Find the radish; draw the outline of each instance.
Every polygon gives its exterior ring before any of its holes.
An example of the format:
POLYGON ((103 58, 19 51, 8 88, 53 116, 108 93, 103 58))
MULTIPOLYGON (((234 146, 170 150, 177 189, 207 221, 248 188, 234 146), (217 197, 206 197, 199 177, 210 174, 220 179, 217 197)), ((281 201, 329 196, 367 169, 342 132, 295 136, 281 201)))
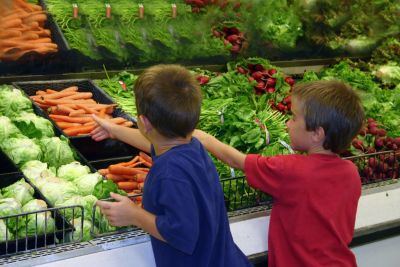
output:
POLYGON ((372 118, 368 118, 367 121, 369 123, 374 122, 376 121, 372 118))
POLYGON ((269 69, 268 72, 270 76, 271 74, 271 76, 275 74, 276 72, 277 74, 277 70, 275 69, 269 69))
POLYGON ((255 85, 256 89, 263 90, 265 86, 265 83, 263 81, 259 81, 257 85, 256 86, 255 85))
POLYGON ((279 111, 285 111, 285 107, 282 103, 278 103, 277 108, 279 111))
POLYGON ((377 166, 377 162, 376 158, 369 158, 368 161, 368 165, 373 168, 377 166))
POLYGON ((383 138, 377 138, 374 143, 375 143, 375 148, 378 149, 383 148, 384 144, 383 138))
POLYGON ((363 173, 364 171, 364 175, 367 177, 365 178, 372 178, 373 174, 373 169, 370 167, 365 167, 363 173))
POLYGON ((226 38, 229 42, 233 44, 234 43, 239 39, 239 36, 235 34, 231 34, 233 35, 226 36, 228 37, 226 38))
POLYGON ((354 139, 352 142, 353 147, 355 148, 363 151, 364 149, 364 145, 362 141, 358 139, 354 139))
POLYGON ((371 133, 373 135, 377 135, 378 133, 378 128, 374 127, 370 128, 369 129, 369 133, 371 133))
POLYGON ((285 82, 289 84, 291 86, 293 86, 295 82, 293 78, 289 77, 286 77, 285 80, 285 82))
POLYGON ((248 77, 249 84, 250 83, 252 83, 256 80, 252 77, 248 77))
POLYGON ((242 74, 246 74, 247 72, 248 71, 243 68, 239 66, 238 65, 237 70, 238 72, 242 74))
POLYGON ((275 88, 271 87, 269 87, 268 89, 267 87, 267 92, 270 93, 274 93, 275 92, 275 88))
POLYGON ((222 35, 220 34, 222 33, 216 30, 213 30, 213 36, 218 37, 216 38, 220 38, 222 35))
POLYGON ((396 150, 395 151, 399 149, 399 146, 396 144, 392 144, 392 150, 396 150))
POLYGON ((232 46, 230 50, 232 53, 239 53, 241 48, 240 45, 236 44, 232 46))
POLYGON ((268 78, 267 81, 267 83, 266 83, 268 87, 274 87, 276 83, 276 79, 274 78, 268 78))
POLYGON ((258 81, 261 80, 261 79, 263 76, 261 71, 257 71, 253 73, 252 76, 254 79, 258 81))
POLYGON ((368 154, 373 153, 377 152, 375 151, 377 150, 373 147, 369 147, 367 150, 367 152, 368 154))
POLYGON ((377 133, 379 137, 380 136, 386 136, 387 132, 383 129, 378 129, 377 133))
POLYGON ((386 172, 389 168, 388 164, 383 162, 380 162, 378 165, 378 169, 382 171, 382 172, 386 172))
POLYGON ((386 162, 391 166, 393 166, 395 162, 395 157, 392 153, 391 155, 388 155, 390 156, 386 158, 386 162))
POLYGON ((258 64, 257 63, 254 67, 254 68, 256 71, 260 71, 261 72, 265 70, 266 69, 262 66, 264 65, 258 64))
POLYGON ((378 126, 378 124, 374 121, 369 123, 368 122, 368 127, 371 128, 377 128, 378 126))
POLYGON ((396 137, 395 139, 394 137, 394 142, 399 148, 400 144, 400 137, 396 137))

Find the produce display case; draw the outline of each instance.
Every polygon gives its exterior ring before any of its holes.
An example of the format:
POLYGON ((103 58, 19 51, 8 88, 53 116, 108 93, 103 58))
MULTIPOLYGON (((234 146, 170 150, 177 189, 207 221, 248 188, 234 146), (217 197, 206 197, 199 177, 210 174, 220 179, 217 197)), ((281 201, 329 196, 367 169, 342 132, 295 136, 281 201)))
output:
MULTIPOLYGON (((204 77, 208 78, 219 91, 226 90, 228 95, 219 94, 220 99, 236 98, 246 90, 258 94, 254 97, 250 95, 247 104, 260 97, 277 100, 276 107, 280 104, 288 105, 282 98, 287 96, 286 78, 291 74, 296 81, 335 78, 347 82, 361 94, 368 117, 374 118, 357 137, 349 151, 342 155, 357 165, 362 181, 363 194, 359 204, 354 238, 351 244, 353 251, 371 241, 381 245, 381 239, 400 235, 400 216, 398 206, 400 187, 398 182, 400 159, 399 150, 394 139, 399 135, 398 112, 400 105, 394 93, 400 80, 386 71, 400 62, 400 39, 397 18, 400 8, 397 1, 332 1, 245 1, 148 1, 127 1, 121 0, 99 1, 83 1, 39 0, 38 4, 46 11, 47 17, 44 27, 51 30, 51 39, 58 45, 58 52, 45 55, 27 53, 17 60, 0 62, 0 84, 12 84, 29 96, 35 95, 36 91, 50 88, 57 91, 76 84, 80 90, 93 93, 96 102, 121 105, 113 111, 113 117, 120 116, 135 123, 135 119, 123 111, 124 94, 118 95, 122 70, 138 75, 146 66, 158 63, 180 63, 192 69, 207 96, 212 95, 212 86, 208 87, 204 77), (276 92, 272 97, 265 92, 267 81, 272 75, 258 75, 258 64, 264 65, 262 71, 278 70, 276 92), (216 82, 227 81, 219 90, 216 82), (262 57, 272 61, 267 61, 249 57, 262 57), (178 17, 173 17, 174 3, 178 17), (258 84, 247 84, 253 78, 258 84), (265 86, 260 91, 256 86, 260 84, 265 86)), ((17 266, 44 264, 58 266, 71 266, 82 264, 101 266, 124 265, 119 258, 129 253, 137 265, 155 267, 148 235, 139 228, 127 228, 106 232, 94 230, 102 225, 93 206, 89 240, 82 241, 82 234, 75 240, 74 230, 85 228, 86 221, 80 221, 78 227, 64 219, 70 208, 75 214, 84 213, 82 205, 55 208, 49 205, 48 211, 56 217, 56 231, 49 234, 23 238, 0 243, 0 264, 13 264, 17 266)), ((266 240, 270 210, 273 204, 272 197, 249 187, 243 174, 224 168, 220 180, 235 242, 255 264, 265 264, 268 249, 266 240)), ((105 168, 111 164, 128 161, 140 151, 116 140, 95 142, 88 136, 67 136, 69 144, 76 152, 77 160, 90 168, 91 173, 105 168)), ((230 144, 235 131, 247 133, 251 129, 266 137, 261 122, 257 125, 244 117, 217 114, 206 113, 209 120, 217 122, 215 129, 221 128, 224 120, 229 121, 224 126, 232 136, 217 136, 230 144), (232 128, 226 125, 235 117, 238 123, 232 128), (240 123, 245 126, 235 128, 240 123)), ((0 177, 3 187, 12 184, 21 171, 0 149, 0 177)), ((257 143, 250 139, 240 145, 240 149, 249 153, 258 153, 257 143)), ((271 110, 260 110, 256 103, 256 118, 264 121, 260 114, 266 112, 284 120, 286 115, 278 116, 271 110)), ((36 115, 49 119, 48 113, 32 102, 36 115)), ((283 147, 278 145, 279 149, 260 151, 268 154, 290 153, 283 147)), ((368 266, 367 256, 355 253, 360 266, 368 266)), ((64 135, 63 131, 52 121, 56 136, 64 135)), ((21 213, 7 218, 19 217, 22 221, 31 213, 21 213)), ((38 198, 45 199, 40 190, 32 184, 38 198)), ((250 114, 250 110, 238 109, 238 114, 250 114)), ((142 195, 131 195, 133 199, 142 195)), ((134 101, 128 98, 132 107, 134 101)))

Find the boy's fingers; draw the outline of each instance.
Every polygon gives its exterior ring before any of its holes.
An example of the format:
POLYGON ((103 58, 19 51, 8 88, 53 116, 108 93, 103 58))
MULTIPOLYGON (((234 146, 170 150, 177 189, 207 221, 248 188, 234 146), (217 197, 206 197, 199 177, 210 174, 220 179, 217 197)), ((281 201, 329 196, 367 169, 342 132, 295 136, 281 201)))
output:
POLYGON ((110 196, 119 202, 124 200, 126 197, 112 192, 110 192, 110 196))
POLYGON ((110 209, 112 207, 112 203, 111 202, 103 201, 98 200, 97 202, 96 200, 96 205, 102 209, 110 209))

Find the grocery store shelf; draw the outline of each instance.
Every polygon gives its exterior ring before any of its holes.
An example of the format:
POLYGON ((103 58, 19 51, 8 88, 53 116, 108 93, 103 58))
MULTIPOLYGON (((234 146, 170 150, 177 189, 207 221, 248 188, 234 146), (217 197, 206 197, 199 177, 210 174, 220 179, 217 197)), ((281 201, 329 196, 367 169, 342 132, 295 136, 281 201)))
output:
MULTIPOLYGON (((143 232, 135 232, 118 234, 96 239, 89 242, 74 244, 23 254, 1 259, 0 264, 13 263, 9 266, 30 266, 34 265, 53 266, 74 266, 78 264, 90 266, 128 266, 134 262, 138 266, 151 267, 155 266, 154 259, 148 235, 143 232), (126 254, 129 254, 130 261, 126 261, 126 254)), ((363 245, 378 241, 382 242, 386 238, 400 235, 400 210, 397 205, 400 201, 400 184, 399 182, 378 187, 364 189, 359 204, 356 223, 355 237, 352 244, 354 250, 363 245)), ((268 248, 267 241, 269 221, 269 210, 265 207, 259 207, 245 210, 240 214, 229 213, 231 232, 236 243, 245 254, 255 262, 258 258, 265 259, 268 248)))

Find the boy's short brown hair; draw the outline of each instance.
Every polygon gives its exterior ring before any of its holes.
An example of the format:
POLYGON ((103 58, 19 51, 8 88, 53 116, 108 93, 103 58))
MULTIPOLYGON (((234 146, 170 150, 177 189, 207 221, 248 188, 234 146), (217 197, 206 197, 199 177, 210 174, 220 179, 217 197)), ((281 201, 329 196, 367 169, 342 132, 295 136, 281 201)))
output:
POLYGON ((315 130, 319 127, 323 128, 326 136, 322 147, 330 150, 335 153, 339 153, 346 149, 362 127, 364 119, 364 111, 359 97, 353 89, 349 85, 337 80, 330 80, 328 81, 319 81, 297 84, 293 89, 292 95, 298 99, 302 104, 303 113, 305 117, 306 128, 309 132, 315 130))
POLYGON ((157 131, 162 135, 169 138, 186 137, 195 129, 199 119, 202 99, 200 87, 194 76, 184 67, 177 65, 156 65, 145 70, 139 77, 134 86, 134 90, 138 115, 145 115, 157 131))

